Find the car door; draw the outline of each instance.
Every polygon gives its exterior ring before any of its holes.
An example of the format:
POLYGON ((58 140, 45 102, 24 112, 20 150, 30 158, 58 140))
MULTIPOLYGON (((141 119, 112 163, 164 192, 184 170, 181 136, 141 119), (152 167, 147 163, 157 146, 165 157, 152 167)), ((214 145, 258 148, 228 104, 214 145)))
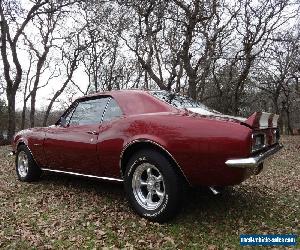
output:
POLYGON ((59 125, 51 128, 47 131, 44 146, 45 153, 47 162, 50 169, 74 172, 84 174, 94 174, 94 170, 97 169, 97 174, 101 174, 101 170, 98 169, 99 163, 99 159, 97 153, 97 140, 99 132, 99 128, 103 114, 109 98, 104 96, 105 97, 89 98, 85 99, 73 104, 71 109, 67 111, 63 117, 66 122, 65 126, 59 125))
POLYGON ((124 124, 120 121, 125 117, 121 108, 115 100, 116 99, 111 98, 105 110, 99 133, 98 139, 98 143, 97 148, 99 156, 101 166, 101 170, 104 176, 108 177, 119 178, 120 176, 120 170, 119 165, 121 152, 123 148, 123 144, 125 135, 123 134, 124 124))

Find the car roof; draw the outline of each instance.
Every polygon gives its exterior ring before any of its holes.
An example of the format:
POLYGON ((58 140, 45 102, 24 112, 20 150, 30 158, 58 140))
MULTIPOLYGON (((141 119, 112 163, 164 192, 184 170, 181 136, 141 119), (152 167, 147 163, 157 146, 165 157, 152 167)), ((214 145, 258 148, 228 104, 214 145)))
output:
POLYGON ((173 112, 177 109, 156 98, 149 93, 151 91, 137 90, 112 90, 114 91, 101 92, 81 97, 76 100, 80 100, 79 101, 87 98, 91 98, 95 97, 96 98, 102 96, 110 96, 115 99, 123 111, 125 115, 133 115, 149 113, 166 112, 173 112))

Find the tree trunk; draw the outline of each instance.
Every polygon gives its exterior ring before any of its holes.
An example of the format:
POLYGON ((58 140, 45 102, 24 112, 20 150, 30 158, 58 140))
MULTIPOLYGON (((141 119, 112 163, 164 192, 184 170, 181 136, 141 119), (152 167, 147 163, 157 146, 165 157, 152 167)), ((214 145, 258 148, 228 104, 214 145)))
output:
MULTIPOLYGON (((21 119, 21 129, 22 131, 25 127, 26 123, 26 114, 27 106, 27 102, 30 96, 30 94, 26 96, 26 92, 24 92, 24 96, 23 105, 21 119)), ((27 86, 26 87, 27 89, 27 86)))
POLYGON ((196 78, 191 76, 190 75, 188 82, 189 86, 188 89, 189 95, 193 100, 197 100, 197 93, 196 78))
POLYGON ((22 110, 21 121, 21 129, 22 131, 25 127, 26 112, 26 104, 24 101, 24 105, 22 110))
POLYGON ((35 126, 35 111, 36 95, 36 91, 32 91, 31 98, 31 102, 30 117, 30 126, 31 128, 35 126))
POLYGON ((11 141, 16 131, 15 113, 15 97, 16 93, 9 91, 7 91, 8 109, 8 130, 7 135, 8 141, 11 141))
POLYGON ((44 117, 42 126, 44 127, 47 126, 47 123, 49 116, 51 110, 55 101, 60 94, 56 94, 51 100, 48 106, 45 114, 44 117))
POLYGON ((287 119, 287 125, 288 135, 293 135, 293 130, 291 124, 290 113, 289 108, 286 109, 287 119))
POLYGON ((279 114, 280 110, 279 112, 278 99, 278 97, 276 96, 274 96, 272 100, 273 100, 273 106, 275 114, 279 114))
POLYGON ((67 80, 64 83, 60 89, 55 93, 50 102, 48 106, 45 114, 44 117, 42 126, 47 126, 47 123, 49 115, 54 103, 58 97, 62 94, 65 89, 70 81, 72 77, 72 76, 73 75, 69 76, 67 80))

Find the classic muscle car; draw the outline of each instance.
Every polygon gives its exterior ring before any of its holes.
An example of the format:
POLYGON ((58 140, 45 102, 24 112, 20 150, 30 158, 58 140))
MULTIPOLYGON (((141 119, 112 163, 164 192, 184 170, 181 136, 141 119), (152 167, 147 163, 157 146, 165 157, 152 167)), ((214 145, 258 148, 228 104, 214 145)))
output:
POLYGON ((165 91, 150 91, 124 90, 99 93, 79 98, 68 108, 55 125, 48 127, 34 128, 21 131, 16 134, 13 141, 13 151, 16 155, 16 172, 20 181, 33 181, 38 179, 43 171, 50 171, 115 181, 123 181, 129 202, 137 213, 151 220, 158 221, 165 221, 175 215, 180 205, 183 192, 185 186, 209 186, 214 191, 219 187, 239 184, 253 174, 257 174, 262 170, 264 161, 279 150, 282 146, 279 142, 279 131, 277 127, 278 115, 256 112, 247 119, 225 115, 211 109, 184 96, 165 91))

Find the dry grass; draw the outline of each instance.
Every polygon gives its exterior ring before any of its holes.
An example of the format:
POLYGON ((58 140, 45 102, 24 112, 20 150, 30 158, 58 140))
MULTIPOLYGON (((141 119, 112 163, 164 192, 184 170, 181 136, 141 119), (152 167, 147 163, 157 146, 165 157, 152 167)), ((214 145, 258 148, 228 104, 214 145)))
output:
POLYGON ((189 202, 183 206, 183 210, 176 219, 167 224, 152 223, 140 218, 131 211, 126 200, 122 185, 52 174, 45 174, 41 181, 31 184, 19 182, 15 174, 13 160, 7 156, 8 147, 0 147, 0 248, 9 249, 27 249, 86 248, 90 249, 106 247, 113 248, 136 248, 223 249, 234 249, 239 248, 239 235, 243 233, 266 233, 299 234, 300 200, 300 137, 283 137, 284 148, 269 164, 268 168, 258 176, 253 177, 242 184, 226 191, 221 196, 213 196, 206 190, 192 190, 189 195, 189 202))

